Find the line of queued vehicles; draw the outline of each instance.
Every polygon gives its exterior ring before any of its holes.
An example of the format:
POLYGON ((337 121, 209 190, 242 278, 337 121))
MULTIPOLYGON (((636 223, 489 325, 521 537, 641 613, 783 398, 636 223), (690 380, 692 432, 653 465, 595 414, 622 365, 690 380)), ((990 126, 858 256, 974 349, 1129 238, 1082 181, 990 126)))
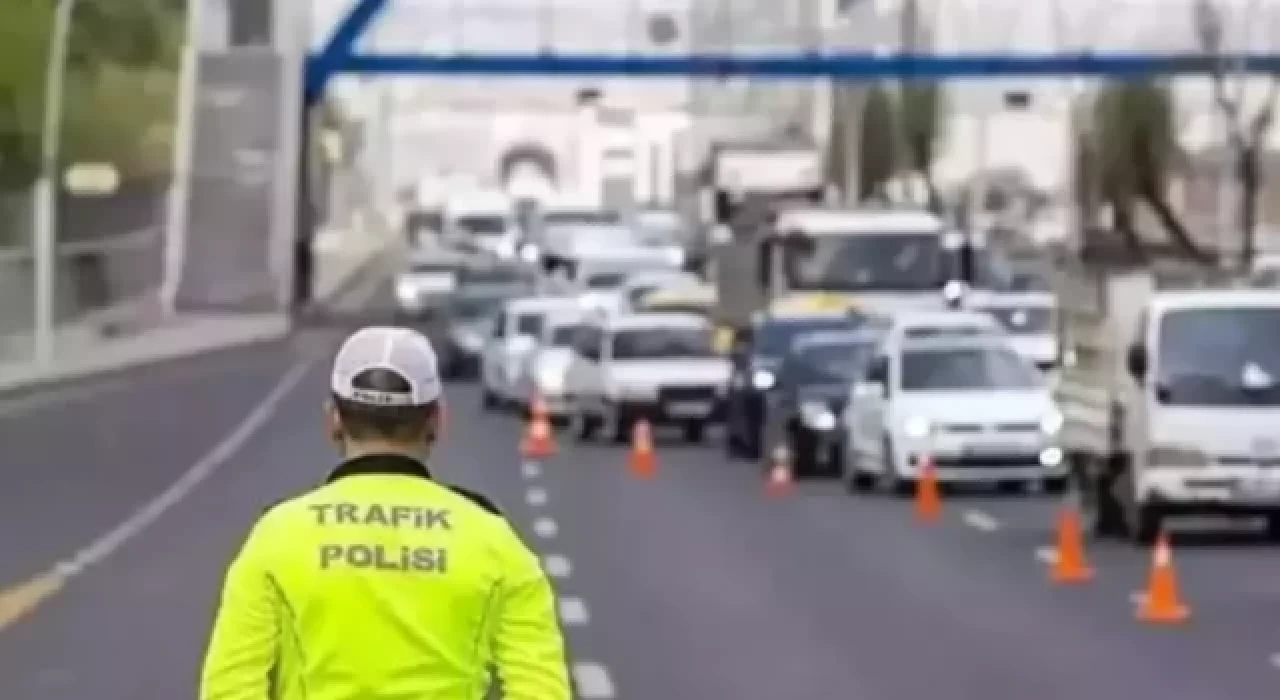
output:
POLYGON ((525 234, 503 254, 413 261, 397 286, 403 312, 420 318, 437 338, 448 373, 478 379, 485 409, 527 408, 537 396, 576 439, 627 442, 638 419, 676 430, 689 442, 703 442, 716 423, 727 456, 766 465, 783 447, 798 477, 835 476, 853 492, 912 493, 923 461, 931 460, 943 485, 983 485, 1009 492, 1076 490, 1092 532, 1150 543, 1169 518, 1191 514, 1263 519, 1269 536, 1280 535, 1280 291, 1228 284, 1194 288, 1151 270, 1101 262, 1082 255, 1057 262, 1054 277, 1014 273, 1000 255, 922 211, 784 206, 771 218, 752 271, 719 267, 713 284, 691 270, 674 227, 663 233, 619 213, 549 208, 541 215, 537 237, 525 234), (766 302, 743 323, 724 323, 742 300, 726 296, 742 276, 754 276, 766 302))

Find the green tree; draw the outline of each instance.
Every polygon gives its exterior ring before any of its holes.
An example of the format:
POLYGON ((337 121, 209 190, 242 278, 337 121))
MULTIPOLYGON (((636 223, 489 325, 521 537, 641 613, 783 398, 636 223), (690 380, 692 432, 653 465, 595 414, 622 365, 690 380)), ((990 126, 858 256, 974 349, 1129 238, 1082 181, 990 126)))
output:
POLYGON ((44 92, 43 85, 53 10, 48 0, 5 0, 0 6, 0 191, 29 184, 36 169, 44 92))
POLYGON ((847 122, 850 112, 849 107, 854 97, 851 86, 836 82, 831 87, 832 93, 827 147, 825 163, 826 181, 838 187, 843 197, 849 195, 849 168, 850 130, 847 122))
POLYGON ((859 202, 883 196, 885 187, 897 173, 899 163, 895 146, 897 127, 896 107, 891 94, 884 86, 879 84, 868 86, 858 135, 857 180, 859 202))
POLYGON ((1175 132, 1173 98, 1167 86, 1160 81, 1148 79, 1107 83, 1097 94, 1093 104, 1090 127, 1086 135, 1091 141, 1084 158, 1093 172, 1089 174, 1099 201, 1111 207, 1115 227, 1132 240, 1140 240, 1134 221, 1135 208, 1140 205, 1149 209, 1176 247, 1189 258, 1202 263, 1213 263, 1214 257, 1199 247, 1171 205, 1167 193, 1170 174, 1181 155, 1175 132))
MULTIPOLYGON (((897 94, 898 103, 897 114, 899 144, 903 151, 900 165, 902 169, 919 177, 926 187, 930 209, 941 210, 942 204, 932 173, 944 117, 945 95, 940 84, 936 80, 906 79, 899 84, 897 94)), ((901 10, 899 32, 903 52, 913 54, 930 50, 934 44, 932 25, 923 17, 918 0, 908 0, 901 10)))
POLYGON ((932 174, 932 168, 936 158, 944 113, 944 102, 945 96, 941 87, 936 81, 908 81, 900 86, 897 114, 900 126, 904 159, 909 170, 920 177, 927 190, 930 209, 936 211, 941 208, 942 202, 932 174))

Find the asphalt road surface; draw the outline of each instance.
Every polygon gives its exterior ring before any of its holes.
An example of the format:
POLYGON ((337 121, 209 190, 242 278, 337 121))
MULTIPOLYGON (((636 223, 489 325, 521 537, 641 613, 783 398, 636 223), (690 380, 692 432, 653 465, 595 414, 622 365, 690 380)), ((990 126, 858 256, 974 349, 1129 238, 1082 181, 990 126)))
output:
MULTIPOLYGON (((1041 550, 1050 542, 1054 503, 1043 498, 954 497, 937 526, 916 525, 908 503, 886 496, 850 496, 834 483, 804 483, 789 497, 770 498, 752 465, 727 462, 717 445, 687 446, 658 437, 659 471, 651 481, 637 481, 627 472, 625 447, 579 444, 560 434, 560 455, 541 464, 524 464, 516 454, 520 423, 514 416, 481 413, 474 387, 452 386, 448 430, 434 464, 446 478, 492 495, 541 552, 558 586, 582 698, 786 700, 1022 700, 1267 698, 1279 684, 1280 557, 1248 537, 1183 542, 1174 553, 1192 620, 1179 628, 1152 628, 1134 620, 1132 596, 1144 583, 1150 554, 1119 544, 1091 547, 1096 580, 1070 590, 1049 584, 1041 550)), ((218 588, 228 559, 263 506, 316 483, 336 461, 321 432, 319 407, 325 393, 324 358, 338 338, 337 330, 311 330, 283 343, 233 351, 0 402, 0 431, 6 487, 0 490, 0 699, 13 700, 169 700, 192 696, 218 588)))

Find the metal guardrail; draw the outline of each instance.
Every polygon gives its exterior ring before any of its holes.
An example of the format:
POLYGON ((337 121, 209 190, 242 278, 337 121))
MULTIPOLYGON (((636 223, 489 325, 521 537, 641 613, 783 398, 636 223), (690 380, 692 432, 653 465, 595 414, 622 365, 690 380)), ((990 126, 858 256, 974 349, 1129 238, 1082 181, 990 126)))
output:
MULTIPOLYGON (((100 239, 62 243, 57 250, 55 306, 57 322, 63 324, 100 321, 106 323, 154 296, 160 285, 163 273, 164 237, 161 228, 151 227, 100 239)), ((0 248, 0 337, 31 333, 34 317, 34 256, 31 248, 0 248)))

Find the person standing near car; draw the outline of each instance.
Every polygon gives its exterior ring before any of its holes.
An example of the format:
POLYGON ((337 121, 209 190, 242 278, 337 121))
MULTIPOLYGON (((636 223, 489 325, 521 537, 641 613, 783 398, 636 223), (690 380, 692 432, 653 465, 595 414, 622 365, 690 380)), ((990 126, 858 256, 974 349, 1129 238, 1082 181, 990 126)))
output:
POLYGON ((488 692, 492 667, 508 700, 570 700, 569 674, 551 586, 538 560, 488 498, 439 481, 426 463, 442 420, 442 389, 435 352, 423 335, 405 328, 373 327, 356 332, 341 346, 333 366, 325 429, 345 459, 319 488, 271 506, 257 522, 228 572, 200 680, 200 700, 367 700, 411 698, 482 700, 488 692))

